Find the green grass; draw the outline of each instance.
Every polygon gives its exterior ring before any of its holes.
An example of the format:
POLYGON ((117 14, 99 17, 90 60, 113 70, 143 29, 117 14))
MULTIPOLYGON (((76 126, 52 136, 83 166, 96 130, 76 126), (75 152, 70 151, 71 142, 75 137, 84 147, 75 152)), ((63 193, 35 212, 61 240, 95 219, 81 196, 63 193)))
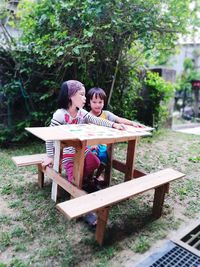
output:
MULTIPOLYGON (((149 192, 114 206, 110 212, 104 247, 99 247, 94 239, 94 230, 89 228, 80 220, 67 221, 56 208, 50 197, 51 183, 49 179, 45 179, 45 186, 41 190, 37 184, 37 167, 27 167, 17 168, 11 161, 12 156, 44 152, 44 146, 36 143, 14 148, 0 150, 0 199, 4 207, 0 211, 0 267, 9 266, 19 267, 34 266, 64 266, 96 266, 103 267, 116 266, 112 262, 118 261, 117 256, 129 250, 136 254, 148 251, 155 242, 167 237, 168 233, 179 228, 181 224, 185 220, 198 218, 200 214, 200 189, 199 172, 200 136, 181 134, 165 130, 149 138, 143 138, 137 148, 136 167, 147 172, 151 172, 169 167, 172 167, 186 174, 186 178, 176 181, 170 185, 170 194, 166 197, 162 217, 154 222, 151 216, 151 210, 153 198, 153 193, 149 192)), ((115 149, 115 157, 125 161, 126 144, 119 144, 115 149)), ((112 184, 123 182, 123 174, 113 170, 112 184)))
POLYGON ((133 248, 134 252, 139 253, 143 253, 147 251, 150 247, 150 240, 148 236, 144 236, 140 235, 138 239, 134 244, 132 250, 133 248))

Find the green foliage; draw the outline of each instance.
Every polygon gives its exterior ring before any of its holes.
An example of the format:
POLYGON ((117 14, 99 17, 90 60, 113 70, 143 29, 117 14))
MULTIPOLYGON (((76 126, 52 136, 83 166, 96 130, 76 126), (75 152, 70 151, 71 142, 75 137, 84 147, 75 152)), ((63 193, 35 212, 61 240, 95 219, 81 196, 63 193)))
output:
POLYGON ((197 157, 189 157, 189 159, 188 160, 194 163, 196 163, 200 162, 200 156, 195 156, 197 157))
MULTIPOLYGON (((186 104, 191 104, 192 100, 193 102, 192 91, 192 81, 195 80, 200 80, 200 72, 195 64, 191 58, 186 58, 184 61, 184 69, 182 74, 177 80, 177 89, 176 89, 179 95, 182 95, 183 99, 183 102, 182 107, 185 107, 186 104)), ((194 50, 194 52, 196 55, 196 60, 198 61, 199 56, 198 54, 198 50, 194 50)))
POLYGON ((160 77, 158 73, 148 71, 147 74, 147 76, 144 81, 145 81, 145 85, 147 86, 149 90, 149 94, 153 104, 156 106, 158 102, 162 100, 162 101, 165 105, 168 101, 173 95, 174 91, 173 87, 171 83, 166 81, 161 77, 160 77))
MULTIPOLYGON (((177 33, 185 33, 186 26, 190 21, 189 0, 183 1, 174 0, 166 1, 153 0, 147 1, 139 0, 111 1, 103 0, 99 1, 83 0, 60 1, 56 0, 20 0, 17 15, 18 21, 10 21, 10 26, 18 22, 22 34, 20 40, 11 37, 4 31, 6 47, 0 44, 0 54, 1 62, 0 75, 5 78, 0 93, 4 100, 4 114, 8 105, 11 111, 0 125, 1 130, 8 126, 8 132, 3 131, 0 143, 5 145, 9 141, 20 141, 24 136, 22 132, 25 126, 46 125, 56 107, 56 100, 61 81, 71 79, 77 79, 83 82, 87 87, 98 86, 103 87, 109 97, 112 83, 117 97, 124 101, 120 110, 124 110, 123 115, 129 118, 135 117, 135 111, 131 108, 139 87, 136 75, 143 65, 139 66, 138 62, 150 53, 168 49, 172 47, 177 39, 177 33), (135 51, 140 48, 135 57, 135 61, 130 64, 130 50, 135 51), (21 119, 18 115, 18 107, 23 115, 21 119), (116 80, 113 84, 114 73, 116 73, 116 80), (11 138, 17 130, 17 137, 11 138), (22 125, 19 121, 23 120, 22 125)), ((6 7, 0 15, 5 18, 6 7)), ((111 103, 114 110, 116 105, 111 103)), ((2 23, 2 29, 6 26, 2 23)))
POLYGON ((122 55, 121 62, 119 65, 118 77, 119 77, 116 83, 117 85, 113 92, 113 96, 109 107, 113 112, 121 116, 132 120, 137 118, 137 110, 134 105, 134 101, 135 103, 139 97, 139 93, 141 90, 142 85, 140 79, 141 69, 145 68, 145 64, 146 62, 144 54, 144 46, 138 42, 135 42, 127 52, 125 55, 122 55))
POLYGON ((140 116, 142 121, 148 125, 150 125, 156 128, 164 124, 166 120, 169 115, 168 106, 170 100, 174 95, 174 89, 173 85, 169 82, 166 81, 156 72, 147 71, 146 76, 144 80, 144 84, 142 92, 140 92, 141 96, 141 99, 138 98, 136 105, 138 114, 136 116, 140 116))
POLYGON ((160 77, 158 73, 149 72, 147 73, 147 77, 145 80, 145 84, 147 88, 149 94, 151 109, 152 109, 152 113, 154 117, 154 125, 155 127, 159 125, 160 124, 164 123, 169 114, 168 113, 168 104, 170 99, 173 98, 174 94, 174 89, 173 85, 169 82, 165 81, 162 77, 160 77))
POLYGON ((112 2, 104 0, 102 1, 90 1, 86 0, 82 1, 49 1, 45 0, 30 4, 29 0, 20 1, 21 13, 19 13, 21 20, 21 26, 23 31, 22 42, 30 48, 36 56, 38 63, 54 68, 54 74, 59 82, 63 80, 63 74, 68 68, 68 76, 73 76, 91 86, 96 83, 109 91, 110 83, 114 71, 115 65, 120 53, 130 47, 133 41, 138 40, 143 44, 146 50, 161 44, 165 46, 171 46, 177 37, 173 31, 184 31, 183 24, 186 23, 188 14, 187 3, 180 4, 175 1, 170 1, 165 11, 161 2, 157 0, 153 0, 146 2, 140 0, 134 1, 118 1, 112 2), (181 11, 181 17, 176 16, 181 11), (158 28, 162 27, 162 32, 158 28), (161 8, 164 11, 160 12, 161 8))

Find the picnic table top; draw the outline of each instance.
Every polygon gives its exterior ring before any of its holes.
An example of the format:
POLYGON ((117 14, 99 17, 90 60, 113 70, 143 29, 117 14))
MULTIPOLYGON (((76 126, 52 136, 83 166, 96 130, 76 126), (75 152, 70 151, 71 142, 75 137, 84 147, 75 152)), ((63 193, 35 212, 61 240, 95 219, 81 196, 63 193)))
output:
POLYGON ((72 140, 76 141, 77 140, 81 141, 88 140, 98 140, 98 141, 102 140, 106 141, 107 140, 114 140, 118 142, 121 141, 130 140, 136 137, 141 136, 146 136, 151 135, 150 131, 153 129, 149 127, 142 128, 138 128, 131 126, 126 126, 126 130, 120 130, 92 124, 74 124, 70 125, 64 125, 53 127, 29 127, 25 129, 41 139, 45 141, 52 140, 58 140, 62 141, 67 140, 72 140))

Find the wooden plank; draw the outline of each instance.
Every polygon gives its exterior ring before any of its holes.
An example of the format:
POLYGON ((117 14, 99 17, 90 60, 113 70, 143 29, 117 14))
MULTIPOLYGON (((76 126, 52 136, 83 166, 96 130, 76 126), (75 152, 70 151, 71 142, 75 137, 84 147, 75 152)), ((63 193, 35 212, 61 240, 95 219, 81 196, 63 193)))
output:
MULTIPOLYGON (((125 163, 115 159, 113 159, 112 163, 112 167, 117 170, 123 173, 125 173, 126 169, 126 165, 125 163)), ((133 171, 132 178, 138 178, 143 176, 147 174, 146 172, 135 169, 133 171)))
POLYGON ((101 245, 102 245, 104 239, 104 235, 107 223, 109 213, 109 209, 108 207, 103 209, 102 209, 97 212, 97 224, 96 228, 95 237, 96 241, 101 245))
POLYGON ((73 175, 73 182, 80 188, 82 188, 83 181, 84 163, 85 155, 84 157, 85 152, 86 142, 82 140, 81 147, 77 148, 76 151, 74 158, 73 175))
POLYGON ((47 154, 32 154, 34 155, 30 155, 18 156, 12 157, 13 162, 19 167, 24 166, 35 165, 39 164, 45 159, 46 155, 47 154))
POLYGON ((166 191, 166 188, 168 188, 168 183, 163 185, 162 185, 156 188, 155 189, 153 205, 152 214, 155 219, 157 219, 161 216, 163 207, 164 199, 166 191))
POLYGON ((135 169, 134 168, 133 174, 133 178, 139 178, 146 175, 148 174, 146 172, 135 169))
POLYGON ((44 186, 44 175, 43 170, 41 164, 36 165, 38 166, 38 184, 40 188, 43 188, 44 186))
POLYGON ((53 127, 29 127, 25 129, 39 138, 45 141, 50 140, 76 140, 87 141, 88 145, 96 144, 121 142, 134 139, 138 136, 148 136, 152 134, 147 131, 137 131, 133 128, 131 132, 130 128, 128 131, 124 130, 117 130, 117 129, 90 124, 83 125, 79 125, 64 125, 53 127), (103 132, 103 137, 102 135, 103 132))
POLYGON ((39 138, 45 141, 50 140, 73 140, 78 139, 71 133, 63 132, 62 130, 62 126, 57 126, 55 127, 29 127, 25 128, 25 129, 39 138))
POLYGON ((88 194, 85 191, 78 188, 74 185, 61 176, 60 174, 55 172, 53 169, 53 168, 46 167, 45 172, 46 175, 53 180, 66 191, 73 197, 77 198, 79 197, 88 194))
POLYGON ((133 174, 135 158, 136 150, 137 139, 135 140, 128 141, 127 153, 126 160, 126 165, 125 176, 124 181, 127 181, 132 179, 132 174, 133 174))
POLYGON ((98 210, 98 209, 112 205, 128 198, 139 194, 167 183, 185 176, 183 173, 174 170, 169 168, 169 169, 162 170, 155 173, 149 174, 139 179, 135 179, 101 190, 72 200, 63 202, 57 205, 57 208, 70 219, 78 217, 92 211, 98 210))

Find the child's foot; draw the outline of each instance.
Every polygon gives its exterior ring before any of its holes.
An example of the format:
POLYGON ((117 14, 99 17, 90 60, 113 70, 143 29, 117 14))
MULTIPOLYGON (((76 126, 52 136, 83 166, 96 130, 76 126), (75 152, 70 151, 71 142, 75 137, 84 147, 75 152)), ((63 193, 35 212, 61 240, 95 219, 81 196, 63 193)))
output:
POLYGON ((96 180, 100 182, 104 182, 105 178, 104 180, 104 176, 105 175, 101 174, 97 177, 96 176, 96 180))
POLYGON ((86 222, 89 226, 94 227, 97 225, 97 215, 94 213, 91 212, 87 214, 83 217, 84 222, 86 222))
POLYGON ((84 190, 89 193, 91 193, 99 190, 102 188, 99 188, 98 184, 94 178, 93 180, 87 181, 88 182, 84 184, 82 188, 84 190))
POLYGON ((94 178, 97 188, 99 188, 99 190, 105 188, 106 187, 106 183, 104 179, 104 176, 102 175, 96 178, 94 178))

